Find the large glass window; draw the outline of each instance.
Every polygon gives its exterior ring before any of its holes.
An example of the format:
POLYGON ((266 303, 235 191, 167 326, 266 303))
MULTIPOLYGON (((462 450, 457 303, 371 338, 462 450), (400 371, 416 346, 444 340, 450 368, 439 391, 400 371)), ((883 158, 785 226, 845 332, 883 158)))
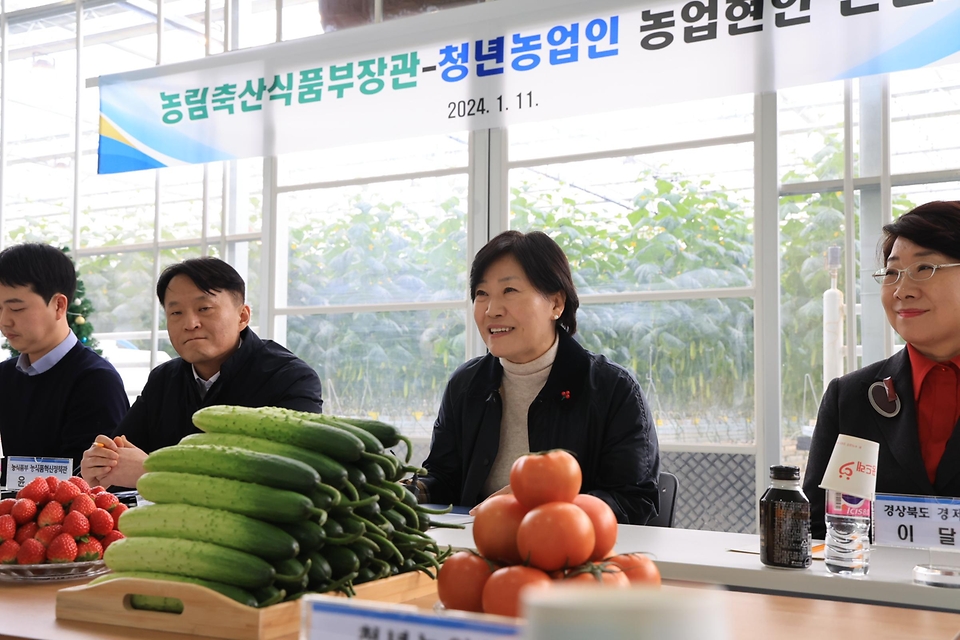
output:
POLYGON ((556 239, 568 256, 581 300, 579 339, 584 346, 634 371, 653 410, 661 443, 751 444, 754 440, 753 197, 754 178, 753 99, 749 96, 678 106, 637 110, 514 127, 510 131, 510 226, 522 231, 543 230, 556 239), (718 293, 732 288, 741 289, 733 298, 718 293), (709 112, 708 122, 693 115, 709 112), (591 159, 577 160, 581 153, 591 153, 591 159))
POLYGON ((286 342, 290 348, 318 370, 324 385, 325 409, 331 413, 376 415, 395 424, 414 437, 428 438, 443 389, 454 368, 466 359, 468 147, 465 136, 435 136, 389 144, 369 145, 284 156, 278 159, 280 191, 276 205, 282 228, 286 228, 284 285, 286 342))
MULTIPOLYGON (((781 199, 780 197, 783 457, 786 462, 804 466, 821 396, 830 380, 825 378, 824 358, 838 358, 845 373, 885 356, 874 351, 849 359, 846 330, 841 344, 828 355, 824 349, 824 293, 834 285, 843 293, 845 321, 854 323, 858 355, 866 338, 861 315, 882 316, 877 295, 863 297, 864 275, 876 268, 876 240, 883 217, 880 192, 884 159, 880 153, 885 128, 889 127, 891 217, 896 217, 922 203, 937 199, 954 200, 960 198, 960 183, 955 178, 960 162, 956 141, 960 135, 960 65, 953 64, 892 74, 886 80, 890 98, 877 90, 877 78, 850 82, 850 123, 844 121, 845 86, 842 82, 779 91, 781 199), (855 190, 848 196, 842 191, 845 166, 844 125, 852 131, 850 163, 855 190), (853 235, 854 290, 847 289, 846 238, 853 235), (853 226, 846 224, 845 198, 852 197, 853 226), (886 100, 891 119, 885 123, 876 118, 886 100), (864 224, 868 225, 871 246, 859 246, 864 224), (832 270, 829 258, 831 249, 836 259, 832 270)), ((883 327, 875 322, 870 332, 883 327)))

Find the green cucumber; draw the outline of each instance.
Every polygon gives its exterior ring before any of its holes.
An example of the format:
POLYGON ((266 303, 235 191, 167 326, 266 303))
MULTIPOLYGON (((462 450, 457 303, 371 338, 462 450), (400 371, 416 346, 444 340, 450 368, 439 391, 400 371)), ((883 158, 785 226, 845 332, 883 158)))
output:
POLYGON ((300 551, 300 546, 296 538, 277 526, 243 515, 223 510, 180 504, 153 504, 140 506, 124 512, 119 520, 119 530, 127 537, 151 537, 174 538, 207 542, 249 553, 270 561, 276 561, 295 557, 300 551))
POLYGON ((298 523, 282 524, 278 526, 296 539, 299 543, 301 554, 309 554, 323 547, 325 542, 326 536, 325 530, 318 523, 311 520, 306 520, 298 523))
POLYGON ((375 484, 379 484, 387 480, 386 475, 382 466, 371 460, 360 460, 353 464, 361 471, 367 482, 375 484))
POLYGON ((214 405, 195 412, 192 419, 195 426, 208 433, 231 433, 261 438, 298 446, 325 454, 338 460, 353 461, 360 458, 364 450, 363 441, 347 431, 288 414, 284 410, 273 407, 254 408, 220 405, 214 405))
POLYGON ((317 415, 317 421, 326 425, 343 430, 356 436, 363 442, 365 451, 371 453, 383 454, 385 450, 381 441, 367 431, 359 428, 349 423, 345 422, 327 416, 317 415))
POLYGON ((134 594, 130 594, 130 605, 133 610, 144 610, 161 612, 165 613, 182 614, 184 607, 182 600, 175 598, 134 594))
POLYGON ((239 480, 302 493, 313 491, 322 481, 318 472, 303 462, 273 454, 255 452, 240 448, 215 445, 176 445, 155 450, 143 462, 145 471, 165 471, 189 473, 239 480))
POLYGON ((167 581, 196 584, 216 591, 244 605, 253 607, 257 607, 257 600, 250 592, 242 588, 218 582, 185 576, 159 572, 137 571, 113 571, 105 575, 100 576, 91 581, 89 585, 94 585, 111 580, 122 578, 132 578, 167 581))
POLYGON ((104 562, 112 571, 144 571, 169 573, 218 582, 248 589, 252 589, 272 584, 276 571, 268 562, 251 554, 205 542, 157 537, 132 537, 118 540, 109 545, 104 555, 104 562))
POLYGON ((340 463, 326 455, 300 447, 255 437, 226 433, 195 433, 182 438, 179 444, 192 445, 209 444, 235 447, 262 453, 273 454, 300 461, 314 468, 319 473, 323 483, 339 489, 343 487, 347 481, 347 473, 340 463))
POLYGON ((384 448, 394 447, 401 442, 405 443, 409 451, 412 451, 412 443, 394 426, 381 421, 365 418, 338 416, 329 416, 339 421, 347 423, 366 431, 378 439, 382 444, 384 448))
POLYGON ((137 489, 143 498, 152 502, 183 504, 224 510, 271 522, 298 522, 323 512, 315 508, 309 497, 295 492, 241 481, 175 472, 149 472, 140 477, 137 483, 137 489))
POLYGON ((308 573, 309 579, 309 586, 312 588, 321 585, 330 581, 332 577, 332 570, 330 565, 324 556, 316 552, 313 552, 306 557, 311 561, 311 567, 308 573))
POLYGON ((333 578, 337 579, 351 573, 358 571, 360 567, 360 561, 356 554, 351 550, 344 546, 328 546, 324 551, 323 555, 329 563, 332 571, 333 578))
POLYGON ((308 584, 308 572, 312 564, 309 559, 303 563, 296 558, 292 558, 273 564, 276 572, 275 583, 286 587, 291 593, 304 590, 308 584))

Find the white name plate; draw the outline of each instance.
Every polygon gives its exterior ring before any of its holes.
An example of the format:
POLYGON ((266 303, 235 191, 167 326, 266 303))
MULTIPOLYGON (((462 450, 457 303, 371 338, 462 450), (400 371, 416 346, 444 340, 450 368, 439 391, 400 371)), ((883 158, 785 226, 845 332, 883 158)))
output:
POLYGON ((18 456, 9 456, 7 460, 7 489, 21 489, 37 477, 44 477, 53 476, 61 480, 66 480, 72 476, 73 464, 72 458, 37 458, 18 456))
POLYGON ((301 638, 313 640, 491 640, 521 636, 522 627, 520 623, 511 623, 501 618, 492 621, 484 620, 478 615, 455 612, 448 614, 431 614, 411 606, 392 604, 374 601, 317 595, 304 597, 303 617, 301 638))
POLYGON ((876 494, 874 505, 875 531, 875 544, 885 546, 923 548, 960 552, 960 499, 947 497, 882 494, 876 494))

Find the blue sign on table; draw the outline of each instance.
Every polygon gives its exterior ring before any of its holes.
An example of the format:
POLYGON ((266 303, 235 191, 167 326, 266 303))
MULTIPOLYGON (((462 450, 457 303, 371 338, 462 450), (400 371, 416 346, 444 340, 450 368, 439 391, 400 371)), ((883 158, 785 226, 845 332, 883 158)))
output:
POLYGON ((430 614, 407 606, 386 604, 372 601, 348 600, 326 596, 309 596, 304 599, 304 633, 300 636, 312 640, 488 640, 520 636, 522 628, 519 624, 505 621, 488 621, 457 614, 447 615, 430 614))

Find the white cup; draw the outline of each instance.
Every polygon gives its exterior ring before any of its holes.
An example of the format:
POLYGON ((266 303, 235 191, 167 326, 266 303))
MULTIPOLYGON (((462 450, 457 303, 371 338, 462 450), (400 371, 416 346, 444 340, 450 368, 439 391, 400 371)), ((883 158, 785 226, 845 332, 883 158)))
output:
POLYGON ((530 589, 522 596, 527 623, 524 639, 529 640, 683 640, 697 639, 728 640, 727 621, 716 591, 708 589, 677 589, 661 590, 640 587, 612 588, 593 586, 556 585, 553 589, 530 589))
POLYGON ((876 479, 879 443, 840 433, 820 484, 821 488, 831 490, 869 500, 873 500, 875 496, 876 479))

